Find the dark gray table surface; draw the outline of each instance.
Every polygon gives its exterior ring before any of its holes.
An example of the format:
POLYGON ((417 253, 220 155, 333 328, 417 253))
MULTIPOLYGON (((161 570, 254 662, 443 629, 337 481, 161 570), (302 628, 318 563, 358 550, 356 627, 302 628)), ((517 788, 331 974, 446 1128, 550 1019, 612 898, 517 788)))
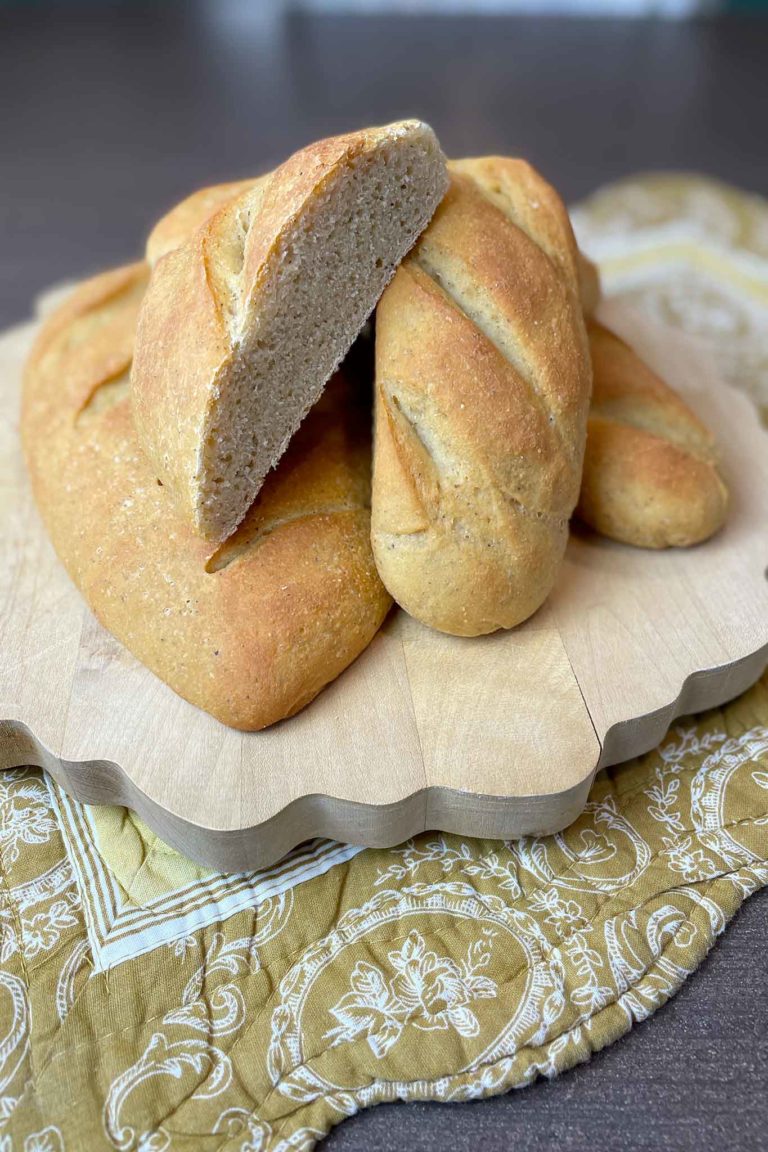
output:
MULTIPOLYGON (((137 257, 152 221, 176 200, 199 185, 256 173, 317 136, 407 115, 431 121, 450 155, 508 152, 531 158, 572 202, 600 184, 641 169, 673 168, 703 171, 767 195, 768 20, 748 19, 682 23, 514 18, 303 16, 295 11, 279 16, 268 0, 189 2, 3 5, 0 0, 0 328, 27 317, 33 295, 48 285, 137 257)), ((385 1106, 347 1122, 327 1140, 329 1149, 562 1150, 680 1150, 750 1152, 768 1148, 768 895, 751 899, 705 963, 674 1000, 618 1044, 559 1080, 478 1104, 385 1106)))

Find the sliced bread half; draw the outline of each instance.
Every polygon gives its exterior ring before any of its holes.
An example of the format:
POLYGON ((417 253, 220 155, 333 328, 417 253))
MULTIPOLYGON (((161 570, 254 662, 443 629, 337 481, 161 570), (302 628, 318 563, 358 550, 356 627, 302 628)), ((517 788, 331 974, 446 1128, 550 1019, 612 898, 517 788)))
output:
POLYGON ((400 261, 428 223, 447 186, 444 158, 432 129, 416 120, 326 140, 308 147, 212 213, 185 241, 158 260, 141 310, 132 375, 134 418, 139 439, 159 478, 172 490, 183 518, 204 538, 220 542, 234 531, 301 422, 362 327, 400 261))

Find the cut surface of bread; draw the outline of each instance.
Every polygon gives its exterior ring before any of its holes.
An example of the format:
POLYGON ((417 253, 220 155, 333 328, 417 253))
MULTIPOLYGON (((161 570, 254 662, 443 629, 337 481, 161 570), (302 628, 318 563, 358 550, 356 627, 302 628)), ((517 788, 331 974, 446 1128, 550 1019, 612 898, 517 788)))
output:
POLYGON ((149 272, 145 265, 135 265, 99 276, 78 288, 46 324, 30 356, 25 375, 21 429, 35 499, 57 553, 99 621, 176 692, 226 724, 243 729, 260 729, 298 711, 357 657, 374 636, 391 603, 377 575, 370 547, 370 389, 345 368, 337 374, 236 532, 220 547, 204 542, 177 514, 169 490, 157 479, 140 450, 130 416, 129 377, 136 321, 149 272))
POLYGON ((215 542, 225 539, 241 521, 266 476, 285 451, 293 434, 360 330, 398 264, 428 222, 446 188, 445 162, 433 131, 421 122, 408 121, 320 142, 296 154, 267 177, 227 200, 183 243, 157 260, 141 311, 132 375, 135 422, 140 440, 160 479, 172 490, 183 516, 197 534, 215 542))
POLYGON ((602 534, 625 543, 648 548, 683 547, 703 542, 721 528, 727 513, 728 491, 717 469, 716 439, 681 398, 650 369, 630 346, 598 321, 589 319, 588 330, 594 379, 578 517, 602 534))
POLYGON ((412 616, 443 632, 471 636, 511 627, 525 620, 541 605, 555 582, 567 542, 568 522, 578 497, 590 390, 590 367, 579 293, 576 247, 566 210, 555 191, 524 161, 494 157, 449 163, 451 185, 434 218, 382 297, 376 314, 376 378, 372 537, 377 567, 390 593, 412 616))

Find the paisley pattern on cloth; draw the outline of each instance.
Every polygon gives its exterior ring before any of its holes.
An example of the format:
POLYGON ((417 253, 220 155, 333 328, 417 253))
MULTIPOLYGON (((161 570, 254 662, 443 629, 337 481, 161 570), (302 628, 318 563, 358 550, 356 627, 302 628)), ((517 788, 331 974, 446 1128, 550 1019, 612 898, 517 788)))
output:
MULTIPOLYGON (((392 1099, 464 1100, 498 1093, 565 1070, 613 1041, 664 1003, 695 969, 745 897, 768 883, 768 677, 727 707, 678 723, 657 751, 597 776, 583 815, 562 835, 504 843, 428 833, 396 849, 374 852, 318 840, 297 850, 272 870, 224 877, 193 865, 162 843, 124 808, 83 808, 34 769, 0 774, 0 1152, 68 1152, 82 1148, 145 1152, 196 1149, 255 1152, 310 1148, 334 1125, 361 1108, 392 1099)), ((581 244, 601 265, 606 291, 707 341, 725 377, 750 391, 768 415, 768 206, 707 180, 656 175, 628 181, 599 193, 574 213, 581 244)))

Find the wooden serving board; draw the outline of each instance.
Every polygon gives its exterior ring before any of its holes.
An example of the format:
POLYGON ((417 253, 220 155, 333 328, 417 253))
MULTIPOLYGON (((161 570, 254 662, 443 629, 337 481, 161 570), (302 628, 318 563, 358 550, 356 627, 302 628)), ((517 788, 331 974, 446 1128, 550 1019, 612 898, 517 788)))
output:
POLYGON ((84 802, 124 804, 136 810, 164 839, 191 857, 225 871, 265 866, 304 839, 321 835, 369 846, 393 845, 426 828, 498 838, 559 831, 581 812, 595 770, 653 748, 677 715, 720 705, 755 682, 768 661, 768 441, 750 401, 718 381, 697 350, 676 334, 651 328, 614 304, 603 315, 675 386, 718 433, 732 502, 727 526, 715 539, 693 550, 655 553, 624 547, 576 529, 556 591, 535 617, 513 632, 472 640, 443 637, 395 610, 368 650, 301 715, 261 733, 245 734, 226 728, 176 696, 97 624, 54 556, 31 501, 18 446, 19 373, 36 325, 0 336, 0 769, 31 763, 47 769, 63 787, 84 802))

